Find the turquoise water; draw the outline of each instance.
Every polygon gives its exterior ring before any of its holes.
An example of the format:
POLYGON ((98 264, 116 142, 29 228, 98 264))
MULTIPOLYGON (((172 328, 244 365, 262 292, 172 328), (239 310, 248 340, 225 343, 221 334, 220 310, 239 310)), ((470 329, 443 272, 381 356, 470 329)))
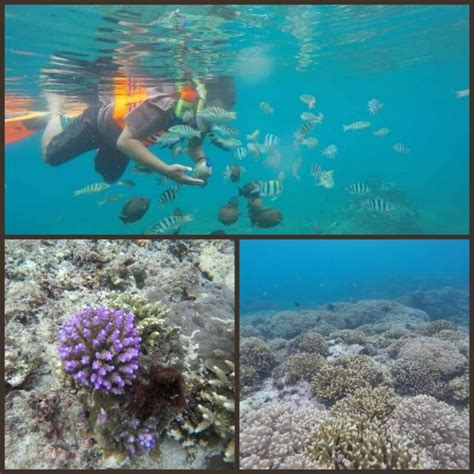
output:
POLYGON ((464 240, 300 240, 242 240, 240 244, 240 287, 242 315, 259 311, 273 311, 285 309, 304 309, 313 308, 322 304, 363 299, 393 299, 418 291, 436 290, 449 286, 467 291, 469 284, 469 243, 464 240))
MULTIPOLYGON (((271 164, 263 156, 256 160, 249 155, 240 162, 231 155, 206 142, 206 154, 213 164, 213 175, 205 188, 182 187, 177 200, 160 209, 158 197, 168 186, 159 185, 154 176, 133 175, 131 164, 122 179, 132 179, 137 185, 132 189, 114 186, 105 192, 72 198, 73 191, 102 180, 93 168, 93 151, 56 168, 45 165, 40 158, 40 135, 6 146, 5 166, 6 230, 7 234, 140 234, 178 207, 195 219, 182 225, 180 234, 207 234, 220 228, 231 234, 463 234, 468 232, 469 97, 457 98, 456 92, 469 88, 469 11, 467 6, 127 6, 6 6, 6 76, 7 114, 46 110, 48 94, 61 95, 64 112, 96 102, 98 84, 108 75, 129 75, 138 68, 151 76, 162 73, 176 79, 182 70, 191 70, 198 76, 225 73, 234 75, 237 86, 237 120, 231 124, 240 130, 240 138, 246 146, 245 135, 259 128, 261 141, 268 132, 279 137, 280 162, 271 164), (246 199, 240 198, 240 220, 227 227, 217 221, 217 210, 238 193, 238 186, 253 180, 273 180, 284 171, 283 192, 274 200, 265 196, 263 206, 279 208, 284 220, 268 230, 250 226, 246 199), (303 94, 315 95, 318 104, 312 112, 325 114, 323 122, 310 133, 319 140, 318 148, 295 147, 293 135, 302 123, 299 115, 308 109, 298 97, 303 94), (368 182, 375 189, 370 197, 380 197, 394 206, 391 212, 370 211, 344 188, 356 182, 368 182), (143 220, 125 225, 117 218, 124 203, 134 196, 147 196, 153 201, 143 220), (309 170, 314 163, 334 172, 334 189, 317 186, 309 170), (222 179, 227 164, 239 164, 247 168, 238 185, 222 179), (342 125, 358 121, 371 121, 370 129, 343 132, 342 125), (373 98, 384 104, 378 115, 369 116, 368 103, 373 98), (124 194, 122 200, 99 207, 97 202, 114 193, 124 194), (332 159, 323 157, 320 152, 331 143, 336 145, 339 153, 332 159), (258 105, 265 100, 275 109, 273 114, 264 114, 258 105), (292 165, 301 158, 300 180, 292 176, 292 165), (410 151, 406 154, 395 153, 393 145, 402 142, 410 151), (372 132, 384 127, 391 129, 389 136, 375 137, 372 132)), ((151 150, 168 163, 174 162, 170 152, 153 146, 151 150)), ((181 155, 176 162, 191 165, 190 158, 181 155)))

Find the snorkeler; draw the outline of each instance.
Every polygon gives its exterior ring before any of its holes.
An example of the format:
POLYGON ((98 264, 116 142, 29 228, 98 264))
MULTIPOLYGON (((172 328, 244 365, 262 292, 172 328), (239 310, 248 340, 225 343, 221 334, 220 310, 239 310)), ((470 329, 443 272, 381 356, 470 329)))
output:
MULTIPOLYGON (((228 76, 215 76, 201 80, 191 79, 178 84, 162 79, 153 88, 141 86, 136 80, 125 78, 114 78, 114 93, 110 100, 89 106, 64 129, 61 122, 61 115, 57 113, 49 113, 41 144, 43 160, 53 166, 61 165, 86 152, 97 149, 95 160, 95 169, 108 184, 114 182, 121 177, 131 159, 144 166, 179 183, 194 185, 203 185, 205 181, 185 174, 192 168, 178 164, 168 164, 146 148, 160 142, 160 138, 172 127, 189 125, 200 111, 208 107, 219 107, 229 111, 234 105, 236 93, 234 80, 228 76)), ((208 130, 205 123, 200 135, 188 139, 188 151, 190 156, 196 164, 204 159, 203 140, 208 130)))

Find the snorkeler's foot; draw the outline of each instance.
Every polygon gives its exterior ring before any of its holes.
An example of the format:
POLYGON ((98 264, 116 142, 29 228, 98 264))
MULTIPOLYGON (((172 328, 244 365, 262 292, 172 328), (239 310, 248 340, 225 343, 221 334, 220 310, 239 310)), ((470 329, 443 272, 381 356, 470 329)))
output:
POLYGON ((45 128, 53 117, 53 116, 58 115, 60 118, 60 114, 54 113, 48 113, 50 114, 46 114, 39 117, 35 117, 24 121, 24 126, 30 130, 40 130, 45 128))

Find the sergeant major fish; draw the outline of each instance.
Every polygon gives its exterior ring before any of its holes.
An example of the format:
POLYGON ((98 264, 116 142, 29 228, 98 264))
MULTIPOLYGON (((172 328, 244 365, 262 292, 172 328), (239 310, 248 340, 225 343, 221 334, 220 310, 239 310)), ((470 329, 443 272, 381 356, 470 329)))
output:
POLYGON ((284 173, 281 171, 279 174, 278 179, 274 180, 266 181, 257 181, 256 184, 260 196, 273 198, 272 200, 276 199, 277 196, 282 193, 283 187, 284 173))
POLYGON ((224 175, 224 180, 229 180, 234 183, 239 181, 241 176, 245 171, 245 168, 240 166, 233 165, 229 165, 225 168, 224 175))
POLYGON ((169 132, 174 134, 182 138, 187 138, 200 137, 201 135, 201 131, 197 130, 187 125, 176 125, 169 128, 169 132))
POLYGON ((279 144, 280 140, 278 137, 272 134, 267 134, 265 137, 263 145, 260 149, 261 152, 266 153, 267 153, 273 150, 279 144))
POLYGON ((95 184, 90 184, 86 186, 85 187, 75 191, 73 191, 73 196, 76 197, 81 195, 90 194, 94 193, 101 192, 109 188, 112 185, 105 183, 93 183, 95 184))
POLYGON ((227 150, 234 148, 239 147, 242 145, 241 141, 235 138, 231 137, 222 137, 217 135, 213 133, 209 133, 208 136, 211 142, 212 143, 222 149, 227 150))
POLYGON ((321 167, 314 163, 311 167, 311 173, 315 178, 316 182, 316 186, 321 186, 327 189, 331 189, 335 186, 333 175, 333 170, 327 171, 323 171, 321 167))
POLYGON ((364 195, 371 192, 371 190, 369 186, 365 183, 361 182, 357 182, 346 187, 345 190, 352 194, 363 195, 364 195))
POLYGON ((395 208, 392 204, 380 198, 373 198, 367 200, 363 202, 362 203, 361 205, 372 211, 381 212, 389 212, 394 210, 395 208))
POLYGON ((312 114, 314 113, 309 112, 305 112, 301 114, 300 118, 305 122, 311 122, 316 124, 320 124, 322 123, 324 118, 324 114, 320 113, 317 115, 312 114))
POLYGON ((198 117, 214 124, 222 124, 237 118, 237 113, 235 112, 228 111, 222 108, 218 107, 208 107, 198 114, 197 117, 198 117))
POLYGON ((239 131, 235 128, 228 125, 220 125, 216 124, 212 126, 212 131, 220 134, 226 137, 239 135, 239 131))
POLYGON ((171 230, 175 230, 185 222, 189 222, 193 220, 193 215, 184 215, 180 214, 176 215, 176 213, 172 215, 162 219, 156 224, 147 229, 146 234, 166 233, 171 230))
POLYGON ((234 150, 233 154, 236 159, 241 160, 247 156, 247 148, 243 147, 239 147, 234 150))
POLYGON ((168 132, 161 135, 158 139, 157 137, 156 143, 159 144, 163 145, 163 147, 167 146, 171 146, 176 144, 182 140, 181 136, 175 133, 168 132))
POLYGON ((352 131, 365 129, 370 127, 372 123, 365 121, 357 121, 347 125, 343 125, 343 130, 344 132, 348 131, 352 131))
POLYGON ((397 144, 393 145, 393 149, 398 153, 401 154, 408 154, 410 151, 410 149, 403 144, 401 143, 395 143, 397 144))
POLYGON ((338 151, 338 149, 336 145, 332 144, 330 145, 329 145, 321 151, 321 155, 325 157, 330 159, 335 157, 338 151))
POLYGON ((178 186, 176 185, 166 190, 161 193, 159 200, 160 205, 163 206, 176 199, 176 198, 178 194, 178 186))

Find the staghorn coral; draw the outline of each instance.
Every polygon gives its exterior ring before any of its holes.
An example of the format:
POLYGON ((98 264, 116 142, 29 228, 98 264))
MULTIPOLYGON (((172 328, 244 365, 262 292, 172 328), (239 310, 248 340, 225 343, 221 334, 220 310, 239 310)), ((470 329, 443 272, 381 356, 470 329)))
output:
POLYGON ((316 429, 310 439, 310 446, 307 451, 310 459, 318 463, 319 469, 418 469, 427 467, 422 451, 410 440, 402 435, 388 433, 381 421, 374 419, 370 421, 360 417, 354 418, 348 415, 326 420, 316 429))
POLYGON ((388 387, 383 386, 376 388, 363 388, 356 391, 352 394, 337 402, 331 409, 331 414, 336 417, 346 416, 355 417, 360 416, 368 420, 376 419, 384 422, 389 418, 396 406, 397 400, 395 395, 392 389, 388 387))
POLYGON ((443 469, 467 469, 469 465, 469 434, 468 417, 464 417, 458 414, 455 408, 430 396, 424 395, 419 395, 412 398, 401 400, 387 424, 389 433, 408 436, 431 455, 435 463, 434 468, 443 469))
POLYGON ((317 354, 303 353, 299 353, 289 357, 287 361, 286 382, 291 384, 303 379, 309 381, 311 381, 317 372, 324 366, 326 362, 324 358, 317 354))
POLYGON ((295 409, 294 405, 275 402, 263 404, 257 408, 241 412, 240 419, 241 432, 240 437, 240 469, 295 469, 303 467, 314 467, 310 461, 304 458, 303 454, 308 444, 309 433, 324 419, 324 414, 308 408, 295 409))
POLYGON ((313 379, 312 386, 312 394, 319 400, 326 403, 333 403, 356 391, 357 389, 367 387, 373 387, 379 384, 383 378, 383 374, 370 357, 363 355, 351 355, 349 356, 342 356, 331 361, 318 372, 313 379))
POLYGON ((117 395, 123 394, 126 385, 131 385, 136 375, 141 340, 134 326, 134 315, 120 310, 110 310, 102 306, 96 308, 89 306, 83 310, 76 313, 66 320, 60 332, 60 343, 58 349, 65 371, 71 373, 74 380, 78 383, 94 389, 117 395))
POLYGON ((168 434, 175 439, 180 441, 187 450, 190 455, 194 454, 199 446, 208 448, 221 441, 225 444, 224 455, 224 462, 234 462, 234 436, 235 432, 234 413, 234 363, 225 360, 228 369, 227 373, 215 366, 210 370, 203 368, 200 374, 196 374, 188 380, 189 401, 187 409, 174 420, 168 430, 168 434))
POLYGON ((286 347, 288 354, 294 354, 298 352, 303 352, 323 355, 323 356, 327 354, 328 348, 326 343, 320 334, 316 332, 312 331, 298 336, 288 341, 286 347))

